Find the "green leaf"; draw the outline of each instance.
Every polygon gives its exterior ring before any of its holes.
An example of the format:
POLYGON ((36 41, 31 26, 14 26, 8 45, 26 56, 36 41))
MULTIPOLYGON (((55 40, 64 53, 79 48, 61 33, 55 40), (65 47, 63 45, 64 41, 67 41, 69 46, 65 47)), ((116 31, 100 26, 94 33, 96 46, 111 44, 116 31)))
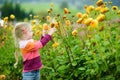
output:
POLYGON ((120 65, 117 65, 117 71, 120 72, 120 65))
POLYGON ((105 52, 105 47, 101 47, 101 49, 99 49, 103 52, 105 52))
POLYGON ((104 41, 104 45, 106 46, 110 44, 110 42, 108 41, 104 41))
POLYGON ((80 67, 80 68, 77 69, 79 70, 85 70, 85 68, 84 67, 80 67))
POLYGON ((76 45, 72 48, 72 52, 73 52, 78 48, 80 47, 77 45, 76 45))
POLYGON ((91 44, 89 40, 86 40, 86 45, 88 46, 92 45, 91 44))
POLYGON ((97 41, 100 41, 101 38, 100 37, 97 33, 95 36, 95 37, 97 41))
POLYGON ((68 67, 65 65, 63 65, 58 68, 59 71, 64 70, 68 67))
POLYGON ((74 60, 72 63, 72 66, 76 66, 77 64, 76 60, 75 62, 74 60))

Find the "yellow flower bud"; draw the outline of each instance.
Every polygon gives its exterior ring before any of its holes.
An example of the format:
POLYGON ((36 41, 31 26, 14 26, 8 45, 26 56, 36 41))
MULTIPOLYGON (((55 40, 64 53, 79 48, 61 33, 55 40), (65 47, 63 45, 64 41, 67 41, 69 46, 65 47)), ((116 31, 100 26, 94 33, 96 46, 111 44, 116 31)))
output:
POLYGON ((0 75, 0 80, 5 80, 6 78, 6 76, 4 75, 0 75))
POLYGON ((53 7, 54 5, 54 3, 50 3, 50 6, 53 7))
POLYGON ((57 48, 59 44, 57 43, 59 42, 55 42, 52 46, 55 48, 57 48))
POLYGON ((41 33, 40 30, 37 30, 36 33, 36 35, 39 35, 41 33))
POLYGON ((15 17, 12 13, 10 16, 11 19, 15 19, 15 17))
POLYGON ((67 14, 69 13, 69 10, 66 8, 64 8, 64 13, 67 14))
POLYGON ((71 23, 70 20, 66 20, 66 22, 65 22, 68 27, 71 23))
POLYGON ((49 16, 47 16, 47 20, 50 20, 52 18, 49 16))
POLYGON ((77 21, 78 24, 81 24, 83 19, 81 18, 80 17, 77 21))
POLYGON ((50 27, 52 28, 56 25, 54 23, 50 23, 50 27))
POLYGON ((4 17, 6 18, 2 19, 6 22, 8 21, 8 17, 4 17))
POLYGON ((72 33, 73 36, 76 36, 77 34, 77 30, 73 30, 72 33))
POLYGON ((32 20, 31 23, 34 24, 36 23, 36 20, 32 20))
POLYGON ((34 16, 34 19, 36 19, 40 16, 34 16))

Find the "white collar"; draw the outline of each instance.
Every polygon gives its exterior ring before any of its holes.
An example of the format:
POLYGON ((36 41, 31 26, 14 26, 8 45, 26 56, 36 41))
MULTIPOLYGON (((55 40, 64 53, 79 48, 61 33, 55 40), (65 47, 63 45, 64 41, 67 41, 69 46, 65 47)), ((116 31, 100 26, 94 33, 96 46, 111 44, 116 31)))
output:
POLYGON ((28 42, 33 42, 35 40, 31 39, 29 40, 23 40, 19 41, 19 47, 21 48, 25 48, 28 42))

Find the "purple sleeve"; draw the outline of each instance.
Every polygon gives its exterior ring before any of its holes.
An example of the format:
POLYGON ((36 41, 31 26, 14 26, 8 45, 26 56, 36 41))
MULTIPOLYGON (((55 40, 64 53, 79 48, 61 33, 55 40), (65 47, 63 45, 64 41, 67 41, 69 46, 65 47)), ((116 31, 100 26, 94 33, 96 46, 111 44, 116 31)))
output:
POLYGON ((51 36, 47 34, 43 37, 42 35, 40 42, 41 42, 43 46, 45 46, 47 42, 48 43, 51 39, 51 36))

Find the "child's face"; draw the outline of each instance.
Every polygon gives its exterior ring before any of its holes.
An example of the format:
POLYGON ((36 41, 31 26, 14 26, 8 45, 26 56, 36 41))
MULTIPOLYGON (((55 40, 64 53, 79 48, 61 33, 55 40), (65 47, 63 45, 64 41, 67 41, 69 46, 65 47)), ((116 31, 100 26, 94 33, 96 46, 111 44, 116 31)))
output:
POLYGON ((26 28, 22 27, 23 31, 23 35, 21 39, 22 40, 27 40, 32 39, 33 33, 31 28, 26 28))
POLYGON ((28 39, 32 39, 33 33, 31 28, 29 29, 28 29, 26 37, 28 39))

